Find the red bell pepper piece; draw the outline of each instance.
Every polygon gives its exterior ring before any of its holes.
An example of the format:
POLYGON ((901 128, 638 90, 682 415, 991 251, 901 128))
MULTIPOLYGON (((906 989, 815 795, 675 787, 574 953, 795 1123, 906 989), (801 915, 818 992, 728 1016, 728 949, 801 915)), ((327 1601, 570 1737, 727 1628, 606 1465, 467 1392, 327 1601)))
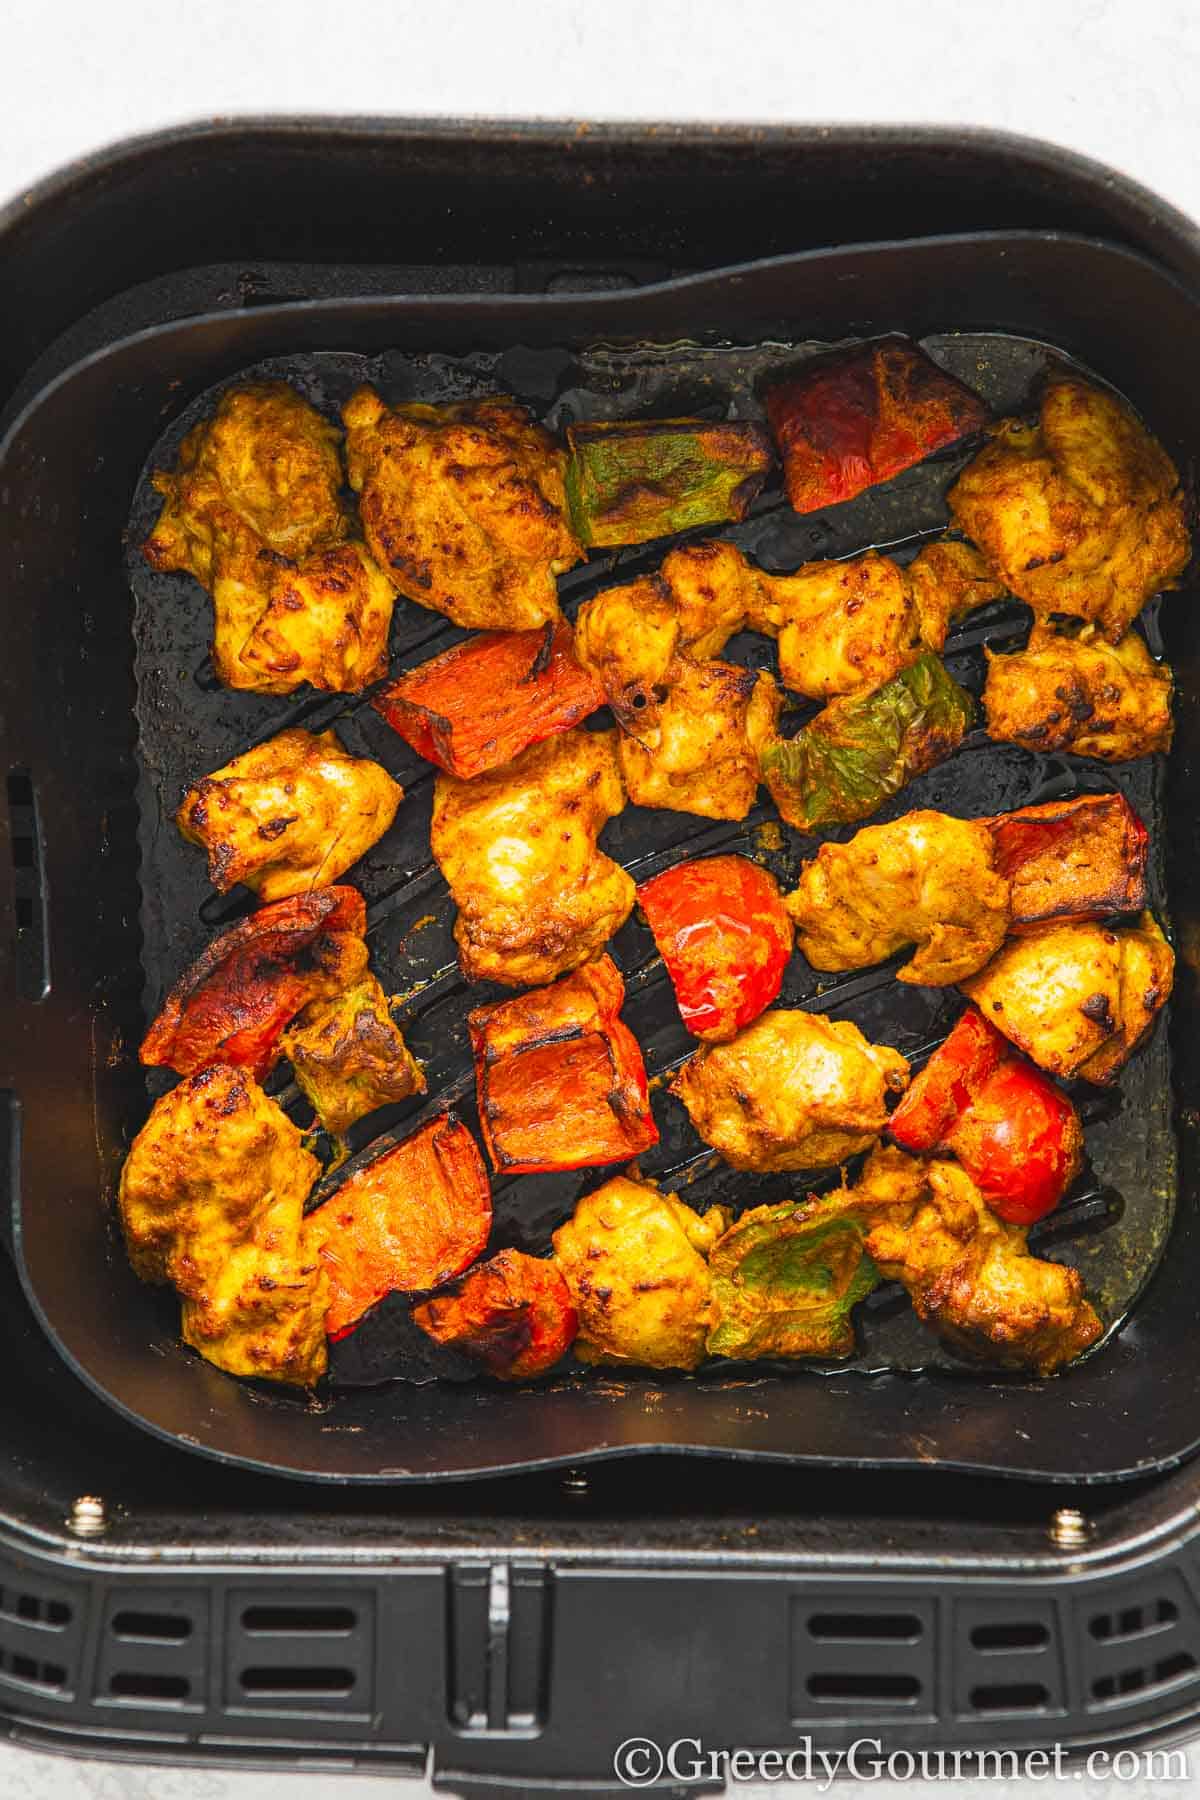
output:
POLYGON ((953 1153, 969 1174, 989 1207, 1006 1222, 1028 1226, 1054 1209, 1077 1174, 1082 1161, 1083 1135, 1078 1114, 1068 1098, 1048 1077, 1016 1052, 1009 1041, 974 1008, 968 1010, 912 1083, 888 1121, 888 1132, 902 1148, 921 1153, 953 1153))
POLYGON ((305 1222, 305 1230, 329 1275, 330 1303, 325 1322, 327 1335, 336 1340, 354 1328, 365 1313, 389 1292, 423 1291, 439 1286, 463 1271, 484 1249, 491 1229, 492 1211, 489 1181, 474 1137, 453 1113, 444 1114, 354 1172, 305 1222))
POLYGON ((501 1379, 516 1380, 538 1376, 559 1361, 578 1334, 578 1316, 567 1286, 555 1263, 507 1248, 469 1272, 447 1294, 434 1296, 411 1311, 414 1322, 437 1342, 480 1361, 489 1373, 501 1379))
POLYGON ((753 1021, 780 994, 783 972, 793 948, 793 926, 771 873, 740 855, 730 854, 686 862, 669 869, 639 887, 638 900, 669 972, 683 1022, 696 1037, 712 1042, 724 1042, 753 1021))
POLYGON ((997 871, 1011 880, 1012 930, 1027 929, 1051 920, 1062 923, 1087 920, 1143 910, 1147 903, 1146 871, 1149 843, 1147 828, 1122 794, 1107 793, 1080 796, 997 815, 987 820, 995 845, 997 871))
POLYGON ((646 1073, 637 1041, 619 1018, 625 986, 615 965, 607 954, 549 985, 471 1012, 469 1026, 475 1060, 480 1121, 494 1170, 508 1174, 536 1173, 601 1165, 630 1159, 657 1142, 659 1134, 650 1111, 646 1073))
POLYGON ((367 965, 365 904, 360 893, 350 886, 330 886, 265 905, 215 940, 175 984, 143 1041, 139 1055, 144 1064, 169 1067, 186 1076, 218 1062, 246 1068, 261 1082, 277 1060, 279 1039, 289 1020, 311 1001, 325 998, 357 980, 367 965))
POLYGON ((375 709, 419 754, 448 772, 465 779, 505 764, 529 746, 579 723, 606 702, 603 688, 575 659, 571 626, 563 619, 536 631, 490 632, 473 636, 390 683, 371 701, 375 709))
POLYGON ((868 487, 887 480, 933 453, 984 427, 988 413, 980 398, 942 369, 912 343, 897 336, 816 361, 793 378, 774 386, 766 396, 766 411, 782 456, 787 494, 794 511, 804 514, 853 498, 868 487))

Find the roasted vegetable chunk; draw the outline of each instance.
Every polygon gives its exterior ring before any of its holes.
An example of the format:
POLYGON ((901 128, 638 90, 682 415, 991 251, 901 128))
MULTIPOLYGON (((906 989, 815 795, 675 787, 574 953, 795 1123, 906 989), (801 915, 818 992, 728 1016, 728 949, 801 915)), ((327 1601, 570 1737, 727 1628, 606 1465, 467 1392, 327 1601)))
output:
POLYGON ((625 988, 614 962, 605 955, 554 984, 472 1012, 468 1017, 476 1069, 480 1121, 495 1171, 516 1174, 601 1165, 634 1156, 659 1140, 650 1110, 646 1074, 637 1042, 618 1017, 625 988))
POLYGON ((982 700, 989 734, 994 740, 1014 743, 1030 751, 1066 751, 1108 763, 1169 750, 1173 732, 1172 709, 1173 679, 1169 666, 1154 662, 1139 634, 1131 631, 1114 646, 1097 637, 1070 638, 1036 626, 1025 650, 1009 654, 987 653, 988 673, 982 700))
POLYGON ((431 847, 459 910, 455 933, 461 967, 468 980, 493 979, 513 986, 544 983, 593 956, 622 925, 633 907, 635 888, 632 877, 596 847, 601 826, 623 809, 625 801, 613 733, 576 729, 531 746, 511 763, 466 782, 445 774, 437 776, 431 827, 431 847))
POLYGON ((1068 1098, 1041 1072, 1016 1054, 1007 1040, 974 1009, 970 1007, 913 1082, 888 1121, 889 1135, 906 1150, 952 1154, 962 1163, 993 1212, 1010 1223, 1030 1225, 1054 1209, 1078 1173, 1083 1155, 1083 1131, 1078 1115, 1068 1098))
POLYGON ((195 783, 186 793, 176 817, 182 835, 207 851, 211 884, 223 893, 241 882, 254 889, 263 901, 275 901, 333 882, 390 828, 404 792, 378 763, 348 755, 332 730, 316 735, 294 728, 284 731, 195 783))
POLYGON ((682 1020, 695 1037, 714 1042, 728 1039, 753 1021, 778 995, 792 947, 792 928, 776 882, 768 871, 738 855, 726 855, 680 863, 638 887, 638 900, 670 975, 682 1020))
POLYGON ((909 1064, 896 1050, 870 1043, 854 1024, 800 1011, 774 1008, 728 1043, 704 1046, 679 1070, 671 1089, 682 1100, 701 1139, 715 1147, 733 1168, 760 1171, 815 1169, 838 1162, 866 1148, 887 1123, 886 1096, 905 1088, 909 1064))
POLYGON ((351 988, 309 1004, 284 1033, 280 1041, 281 1052, 291 1061, 296 1078, 326 1131, 340 1136, 358 1119, 379 1108, 426 1091, 425 1076, 408 1049, 379 981, 368 972, 351 988))
POLYGON ((580 1329, 574 1352, 583 1363, 692 1369, 704 1358, 706 1337, 713 1320, 712 1290, 706 1254, 728 1225, 728 1213, 718 1206, 699 1216, 681 1201, 640 1180, 618 1175, 578 1202, 572 1217, 553 1234, 554 1255, 577 1310, 580 1329))
POLYGON ((746 1360, 762 1357, 839 1357, 851 1354, 856 1344, 849 1312, 879 1283, 878 1272, 865 1252, 863 1230, 856 1220, 836 1218, 827 1223, 799 1223, 794 1202, 756 1208, 744 1213, 714 1247, 709 1258, 715 1318, 705 1346, 710 1354, 746 1360))
POLYGON ((563 453, 515 400, 497 397, 439 407, 415 404, 389 410, 372 388, 362 387, 343 409, 350 483, 358 491, 366 542, 395 587, 405 596, 471 630, 532 630, 557 618, 556 576, 580 560, 582 553, 564 518, 563 453))
POLYGON ((973 720, 975 707, 969 695, 955 682, 937 656, 928 652, 873 693, 833 700, 791 740, 769 737, 760 754, 762 774, 784 822, 802 831, 866 818, 903 786, 953 753, 973 720))
POLYGON ((354 1327, 365 1312, 388 1293, 434 1289, 463 1271, 484 1250, 491 1227, 491 1196, 486 1171, 472 1135, 453 1113, 446 1113, 358 1169, 308 1218, 307 1226, 328 1276, 330 1301, 325 1323, 328 1335, 336 1340, 354 1327))
POLYGON ((747 422, 712 424, 695 418, 575 424, 567 429, 569 454, 565 481, 571 526, 580 543, 592 548, 634 544, 704 525, 743 519, 774 461, 769 440, 763 428, 747 422))
POLYGON ((469 1272, 450 1292, 436 1295, 413 1309, 412 1319, 435 1341, 479 1361, 488 1373, 503 1380, 524 1380, 543 1374, 563 1357, 577 1334, 578 1316, 567 1286, 555 1263, 507 1248, 469 1272))
POLYGON ((799 948, 814 968, 824 971, 864 968, 911 944, 917 953, 896 973, 899 981, 930 985, 950 985, 982 966, 1002 944, 1009 922, 1009 883, 995 870, 996 851, 988 826, 929 810, 915 810, 892 822, 864 828, 845 844, 824 843, 815 858, 804 865, 797 888, 784 902, 796 928, 799 948))
POLYGON ((1068 922, 1141 911, 1147 902, 1146 873, 1149 839, 1146 827, 1121 794, 1084 794, 991 817, 987 822, 995 844, 997 869, 1010 883, 1011 930, 1017 931, 1053 920, 1068 922))
POLYGON ((241 1065, 261 1080, 279 1057, 279 1037, 288 1021, 311 1001, 334 993, 358 980, 367 965, 365 905, 353 887, 320 888, 261 908, 215 940, 175 985, 143 1041, 139 1055, 144 1064, 171 1067, 184 1076, 218 1062, 241 1065))
POLYGON ((1076 379, 1056 378, 1046 385, 1036 426, 1008 418, 994 428, 992 440, 964 472, 947 497, 953 521, 975 542, 1014 595, 1027 602, 1041 619, 1058 612, 1094 622, 1112 643, 1118 643, 1147 599, 1175 583, 1189 561, 1191 549, 1179 476, 1162 447, 1115 396, 1076 379))
POLYGON ((575 659, 571 627, 561 619, 536 632, 493 632, 473 637, 425 663, 388 685, 371 701, 377 712, 421 755, 456 777, 467 779, 505 764, 527 747, 578 724, 605 703, 600 684, 575 659))
POLYGON ((978 397, 938 366, 915 345, 901 338, 890 338, 815 361, 796 376, 769 389, 766 400, 768 418, 782 457, 787 495, 796 513, 808 513, 850 499, 869 487, 886 480, 983 427, 988 413, 978 397))

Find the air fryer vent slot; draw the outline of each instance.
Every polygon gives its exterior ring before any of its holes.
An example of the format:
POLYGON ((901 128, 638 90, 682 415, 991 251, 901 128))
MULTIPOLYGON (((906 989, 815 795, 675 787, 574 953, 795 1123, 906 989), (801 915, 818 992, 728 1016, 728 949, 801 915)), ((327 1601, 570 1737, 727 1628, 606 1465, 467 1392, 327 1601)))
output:
POLYGON ((845 1672, 814 1674, 808 1678, 807 1691, 816 1700, 854 1705, 911 1705, 921 1696, 921 1683, 916 1677, 900 1673, 845 1672))
POLYGON ((246 1608, 242 1616, 242 1627, 248 1633, 258 1635, 342 1635, 353 1631, 357 1623, 357 1614, 353 1609, 346 1607, 318 1606, 259 1605, 246 1608))
POLYGON ((243 1692, 257 1699, 278 1699, 304 1697, 346 1698, 353 1692, 356 1678, 353 1670, 343 1667, 256 1667, 244 1668, 239 1678, 243 1692))
POLYGON ((1046 1625, 1037 1621, 1002 1621, 977 1625, 970 1631, 970 1642, 973 1649, 986 1653, 1014 1652, 1044 1649, 1050 1641, 1050 1632, 1046 1625))
POLYGON ((67 1685, 67 1671, 62 1665, 50 1662, 43 1662, 25 1653, 0 1648, 0 1675, 28 1686, 51 1691, 62 1691, 67 1685))
POLYGON ((1035 1682, 981 1684, 970 1691, 970 1704, 975 1711, 983 1713, 998 1713, 1039 1712, 1045 1709, 1050 1699, 1049 1691, 1043 1684, 1035 1682))
POLYGON ((814 1614, 807 1623, 810 1636, 819 1641, 904 1641, 913 1642, 921 1637, 922 1622, 912 1614, 841 1614, 814 1614))
POLYGON ((190 1697, 191 1685, 187 1677, 159 1672, 136 1670, 119 1670, 111 1677, 109 1691, 114 1698, 158 1706, 185 1703, 190 1697))
POLYGON ((240 1589, 228 1593, 226 1616, 227 1651, 225 1677, 226 1704, 233 1710, 285 1713, 317 1711, 349 1717, 369 1716, 373 1702, 377 1656, 375 1591, 366 1586, 326 1590, 297 1588, 274 1593, 270 1588, 240 1589))
POLYGON ((1090 1635, 1098 1641, 1109 1643, 1125 1642, 1148 1636, 1174 1624, 1179 1618, 1178 1608, 1173 1601, 1163 1596, 1151 1602, 1122 1608, 1119 1612, 1108 1612, 1093 1614, 1088 1624, 1090 1635))
POLYGON ((69 1624, 72 1617, 72 1609, 67 1603, 28 1592, 21 1592, 8 1588, 0 1588, 0 1618, 12 1619, 25 1624, 38 1624, 59 1630, 69 1624))
POLYGON ((136 1641, 182 1643, 190 1637, 194 1624, 189 1617, 127 1610, 116 1614, 112 1621, 112 1632, 119 1638, 136 1641))
POLYGON ((1179 1683, 1199 1667, 1195 1656, 1189 1651, 1180 1650, 1147 1666, 1128 1668, 1094 1679, 1090 1690, 1093 1701, 1108 1705, 1136 1694, 1143 1696, 1153 1691, 1179 1683))

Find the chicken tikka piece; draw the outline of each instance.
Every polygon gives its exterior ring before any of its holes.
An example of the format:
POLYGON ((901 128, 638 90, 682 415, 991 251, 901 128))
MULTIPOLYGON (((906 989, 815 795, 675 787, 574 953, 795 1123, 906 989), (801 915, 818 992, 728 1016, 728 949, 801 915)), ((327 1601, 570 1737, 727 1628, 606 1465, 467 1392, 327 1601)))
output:
POLYGON ((214 603, 213 663, 220 681, 232 688, 289 694, 306 682, 326 690, 354 692, 383 675, 394 592, 361 543, 349 542, 349 522, 341 503, 340 432, 286 382, 256 382, 225 390, 212 417, 195 426, 182 443, 176 472, 155 471, 152 484, 166 500, 158 521, 142 549, 147 561, 158 570, 190 572, 211 595, 214 603))
POLYGON ((614 732, 574 728, 526 749, 510 763, 467 781, 441 772, 436 778, 430 844, 459 911, 454 931, 461 967, 468 980, 491 979, 514 987, 543 985, 591 958, 626 921, 637 893, 631 876, 596 846, 601 827, 623 809, 625 797, 614 732))
POLYGON ((1137 630, 1130 630, 1113 645, 1089 627, 1079 637, 1057 632, 1051 626, 1035 625, 1025 649, 1005 655, 987 651, 987 676, 982 700, 989 737, 998 742, 1010 742, 1032 752, 1067 752, 1105 762, 1119 762, 1169 750, 1172 739, 1173 674, 1168 664, 1155 662, 1137 630))
POLYGON ((298 1085, 310 1102, 324 1130, 340 1137, 355 1121, 378 1109, 426 1091, 426 1077, 408 1048, 379 980, 368 971, 350 987, 311 1002, 282 1033, 278 1047, 291 1063, 298 1085))
POLYGON ((1035 425, 1011 417, 992 427, 992 440, 968 466, 947 495, 952 520, 976 546, 1011 592, 1031 606, 1039 619, 1066 613, 1094 623, 1111 643, 1118 644, 1148 598, 1176 584, 1190 558, 1191 547, 1179 474, 1162 447, 1121 400, 1078 379, 1058 377, 1046 385, 1035 425))
POLYGON ((501 396, 441 406, 414 403, 390 409, 373 389, 365 386, 353 393, 343 410, 350 485, 358 492, 366 542, 394 587, 405 596, 471 630, 529 630, 558 617, 556 577, 581 560, 584 552, 565 521, 564 452, 515 400, 501 396))
POLYGON ((221 893, 241 882, 253 889, 263 901, 273 901, 333 883, 390 828, 404 790, 376 761, 350 756, 331 729, 319 734, 293 728, 281 732, 196 782, 186 793, 176 816, 181 835, 207 851, 210 882, 221 893))

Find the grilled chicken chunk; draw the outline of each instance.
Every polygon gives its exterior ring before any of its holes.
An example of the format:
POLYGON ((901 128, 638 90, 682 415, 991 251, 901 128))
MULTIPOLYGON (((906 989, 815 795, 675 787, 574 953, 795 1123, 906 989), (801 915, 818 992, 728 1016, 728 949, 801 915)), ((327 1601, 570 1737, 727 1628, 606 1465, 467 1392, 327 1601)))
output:
POLYGON ((994 838, 986 823, 961 820, 936 811, 916 810, 891 823, 862 828, 847 844, 823 843, 816 857, 804 865, 797 888, 784 902, 796 928, 798 946, 814 968, 824 971, 859 969, 880 961, 907 945, 917 945, 916 954, 896 974, 900 981, 937 986, 955 983, 984 965, 1003 942, 1009 923, 1009 882, 996 871, 994 838))
POLYGON ((359 388, 343 409, 350 483, 358 491, 366 542, 396 588, 409 598, 471 629, 526 630, 546 624, 559 614, 555 577, 581 560, 583 551, 565 521, 564 453, 512 398, 497 397, 439 407, 415 404, 389 409, 371 388, 359 388))
POLYGON ((742 820, 754 802, 760 780, 759 750, 773 735, 779 711, 779 695, 772 676, 714 659, 698 663, 678 657, 668 668, 665 697, 656 709, 653 726, 637 736, 624 732, 618 738, 618 752, 629 800, 636 805, 686 812, 706 818, 742 820))
POLYGON ((998 741, 1011 742, 1031 751, 1065 751, 1107 762, 1124 761, 1169 749, 1172 736, 1172 675, 1169 666, 1154 662, 1140 636, 1132 630, 1114 645, 1095 634, 1072 638, 1036 625, 1025 650, 1010 654, 988 653, 988 673, 982 698, 989 736, 998 741))
POLYGON ((917 1160, 891 1147, 875 1150, 856 1185, 828 1196, 814 1197, 798 1210, 799 1221, 857 1218, 866 1230, 866 1250, 885 1279, 898 1280, 908 1291, 918 1316, 958 1353, 993 1364, 1050 1374, 1080 1354, 1101 1335, 1102 1323, 1084 1296, 1079 1272, 1033 1256, 1027 1248, 1025 1228, 1005 1223, 988 1209, 967 1173, 957 1163, 917 1160))
POLYGON ((304 682, 323 691, 356 693, 387 675, 388 641, 394 602, 392 586, 362 543, 350 542, 315 551, 297 565, 279 564, 272 569, 268 585, 269 599, 237 655, 239 678, 248 671, 253 679, 230 680, 229 684, 274 693, 291 693, 304 682))
POLYGON ((887 1123, 886 1094, 900 1092, 907 1083, 908 1063, 898 1052, 869 1042, 854 1024, 800 1011, 773 1008, 728 1043, 703 1046, 678 1072, 671 1089, 683 1102, 699 1135, 735 1168, 762 1172, 810 1169, 831 1165, 866 1148, 887 1123))
POLYGON ((990 1022, 1049 1073, 1063 1078, 1078 1077, 1107 1085, 1147 1035, 1172 989, 1174 957, 1151 913, 1146 912, 1135 925, 1119 927, 1097 922, 1046 924, 1011 939, 984 969, 960 984, 990 1022))
POLYGON ((222 893, 241 882, 254 889, 264 902, 280 899, 334 882, 390 828, 404 791, 377 762, 348 755, 332 730, 316 735, 297 729, 284 731, 192 785, 176 814, 182 835, 208 852, 210 882, 222 893))
POLYGON ((517 987, 544 984, 592 957, 623 924, 634 904, 633 878, 596 847, 601 826, 622 810, 625 800, 613 732, 592 732, 576 728, 532 746, 508 764, 467 781, 445 774, 437 776, 431 828, 431 846, 459 911, 455 931, 461 967, 469 980, 491 979, 517 987))
POLYGON ((326 1131, 340 1136, 358 1119, 379 1108, 427 1091, 424 1074, 408 1049, 379 981, 368 971, 352 987, 310 1003, 281 1036, 278 1048, 291 1062, 298 1083, 326 1131))
POLYGON ((580 1324, 574 1352, 583 1363, 628 1364, 654 1368, 694 1368, 704 1357, 706 1336, 713 1319, 712 1291, 706 1256, 730 1222, 724 1208, 714 1207, 701 1217, 676 1198, 639 1179, 618 1175, 578 1202, 572 1217, 553 1234, 554 1259, 567 1284, 580 1324))
POLYGON ((1036 426, 1011 418, 995 426, 992 441, 968 467, 947 496, 952 519, 977 546, 1012 593, 1028 603, 1040 619, 1059 612, 1094 622, 1111 643, 1119 642, 1148 598, 1175 583, 1189 561, 1191 549, 1178 473, 1163 449, 1126 407, 1112 395, 1076 379, 1058 378, 1046 386, 1036 426))

